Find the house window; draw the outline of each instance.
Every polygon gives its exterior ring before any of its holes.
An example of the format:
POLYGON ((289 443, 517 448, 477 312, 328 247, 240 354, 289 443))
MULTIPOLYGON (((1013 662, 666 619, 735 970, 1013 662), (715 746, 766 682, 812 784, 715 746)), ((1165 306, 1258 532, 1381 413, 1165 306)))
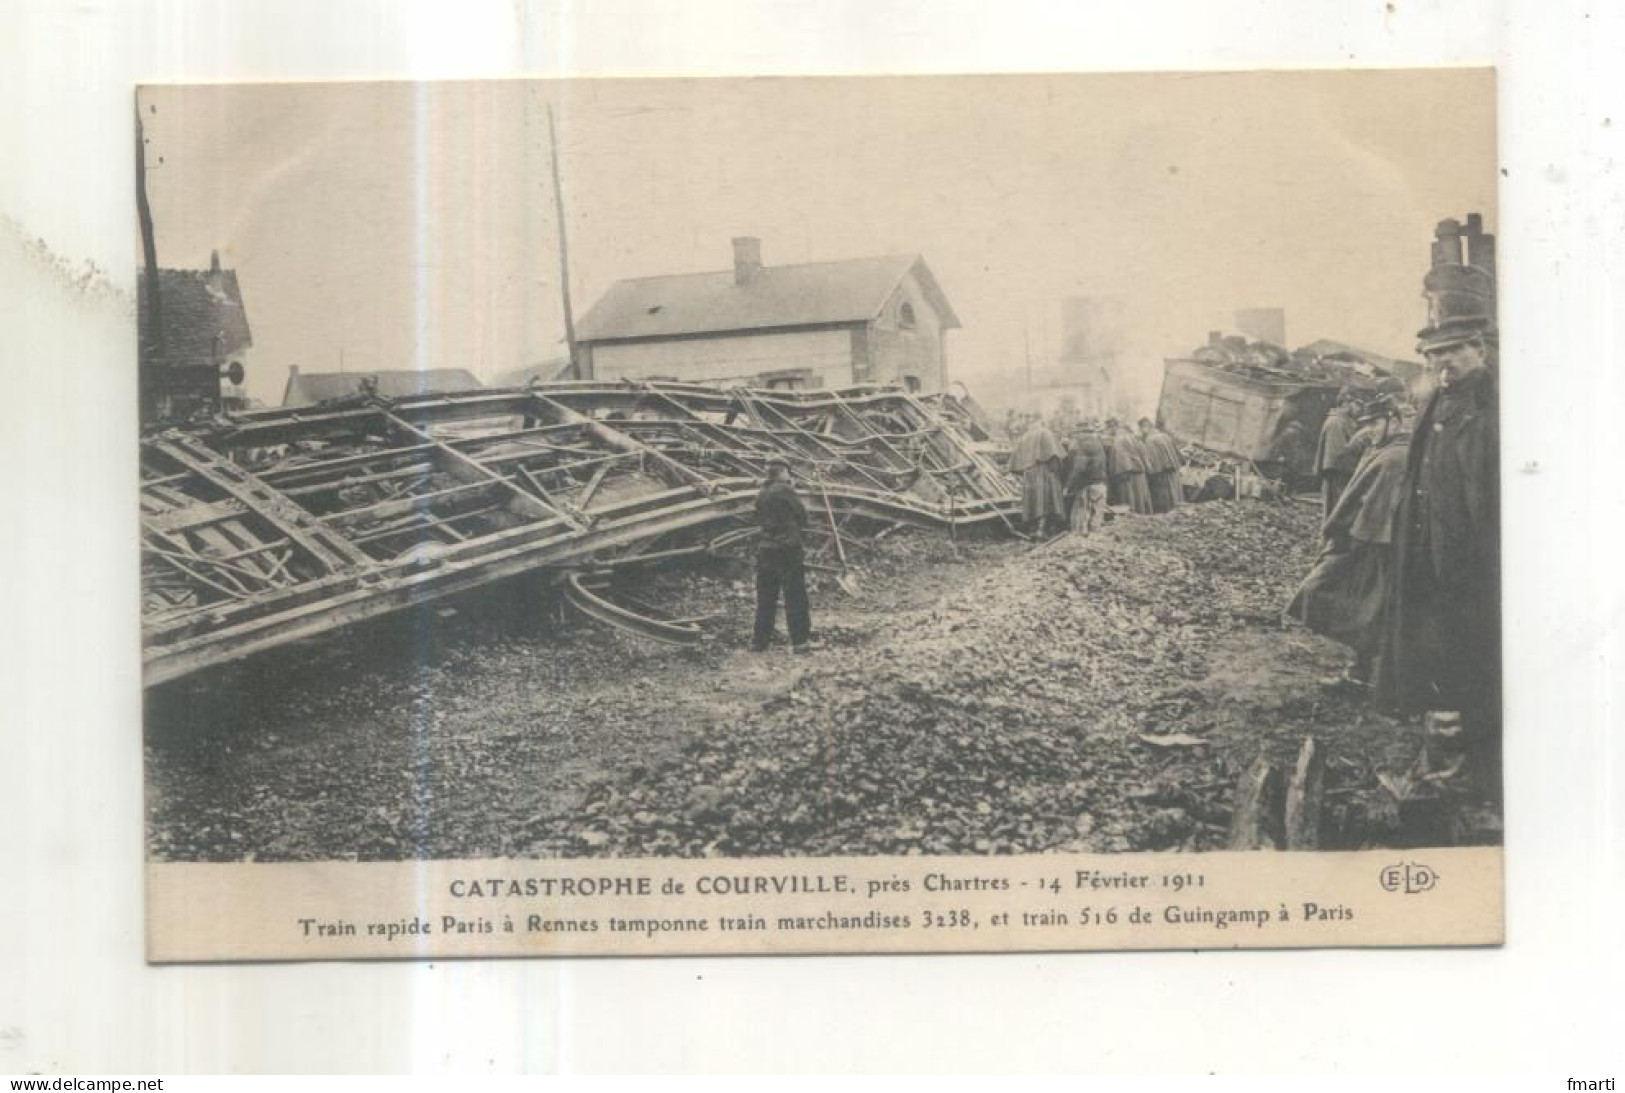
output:
POLYGON ((921 389, 921 382, 918 376, 911 375, 905 375, 903 378, 906 390, 910 393, 919 393, 921 389))
POLYGON ((815 370, 807 368, 774 371, 760 374, 757 378, 756 385, 772 390, 800 390, 817 385, 818 375, 815 370))
POLYGON ((911 303, 905 301, 901 305, 899 312, 899 327, 902 329, 914 329, 916 326, 916 318, 914 310, 911 303))

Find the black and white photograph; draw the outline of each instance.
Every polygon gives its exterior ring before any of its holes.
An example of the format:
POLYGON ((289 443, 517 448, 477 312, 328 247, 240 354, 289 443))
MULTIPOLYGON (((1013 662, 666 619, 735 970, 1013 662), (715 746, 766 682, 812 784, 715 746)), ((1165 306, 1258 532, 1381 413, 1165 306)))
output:
POLYGON ((147 85, 135 92, 146 856, 151 864, 453 863, 795 862, 793 892, 848 891, 812 868, 832 860, 951 859, 926 891, 1000 888, 966 861, 1091 859, 1199 870, 1207 855, 1389 852, 1388 892, 1433 885, 1419 848, 1499 848, 1502 838, 1496 101, 1493 69, 147 85))

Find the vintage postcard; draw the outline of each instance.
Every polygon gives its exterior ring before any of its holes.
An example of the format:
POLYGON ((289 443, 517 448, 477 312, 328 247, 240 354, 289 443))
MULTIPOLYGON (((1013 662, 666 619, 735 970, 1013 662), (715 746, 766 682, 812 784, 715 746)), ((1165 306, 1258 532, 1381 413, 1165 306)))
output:
POLYGON ((142 617, 149 959, 175 961, 605 954, 898 952, 1496 944, 1503 940, 1495 76, 1488 68, 1363 71, 143 86, 137 92, 142 617))

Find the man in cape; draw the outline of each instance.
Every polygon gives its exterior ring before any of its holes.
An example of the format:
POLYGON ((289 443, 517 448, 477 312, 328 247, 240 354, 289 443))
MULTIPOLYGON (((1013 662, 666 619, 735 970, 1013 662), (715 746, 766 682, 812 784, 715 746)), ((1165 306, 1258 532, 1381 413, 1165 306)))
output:
POLYGON ((1397 403, 1387 398, 1378 400, 1364 415, 1371 431, 1365 458, 1361 460, 1322 528, 1323 550, 1290 604, 1288 613, 1315 631, 1352 648, 1355 664, 1333 683, 1340 685, 1370 686, 1375 658, 1387 633, 1394 520, 1403 492, 1410 438, 1397 403))
POLYGON ((1437 385, 1415 424, 1395 525, 1388 622, 1376 673, 1377 699, 1386 706, 1425 714, 1425 766, 1442 779, 1466 769, 1481 790, 1498 798, 1501 715, 1499 458, 1497 379, 1490 355, 1494 332, 1487 319, 1450 319, 1420 331, 1419 349, 1436 373, 1437 385))
POLYGON ((1010 469, 1022 477, 1023 519, 1031 531, 1046 534, 1063 520, 1062 489, 1059 473, 1063 454, 1052 433, 1041 417, 1036 417, 1016 439, 1011 452, 1010 469))
POLYGON ((1151 499, 1146 483, 1144 447, 1128 426, 1113 419, 1107 423, 1111 441, 1106 448, 1109 483, 1109 499, 1111 504, 1126 507, 1138 515, 1152 513, 1151 499))
POLYGON ((1179 476, 1182 458, 1174 439, 1148 418, 1142 418, 1139 423, 1142 445, 1145 451, 1147 485, 1153 513, 1169 512, 1183 502, 1183 491, 1179 476))

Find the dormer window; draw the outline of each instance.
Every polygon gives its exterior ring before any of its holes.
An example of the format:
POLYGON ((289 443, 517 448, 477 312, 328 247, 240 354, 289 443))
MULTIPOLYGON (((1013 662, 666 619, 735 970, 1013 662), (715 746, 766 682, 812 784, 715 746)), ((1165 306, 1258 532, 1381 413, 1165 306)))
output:
POLYGON ((916 316, 911 303, 905 301, 900 305, 898 321, 900 329, 914 329, 916 325, 916 316))

